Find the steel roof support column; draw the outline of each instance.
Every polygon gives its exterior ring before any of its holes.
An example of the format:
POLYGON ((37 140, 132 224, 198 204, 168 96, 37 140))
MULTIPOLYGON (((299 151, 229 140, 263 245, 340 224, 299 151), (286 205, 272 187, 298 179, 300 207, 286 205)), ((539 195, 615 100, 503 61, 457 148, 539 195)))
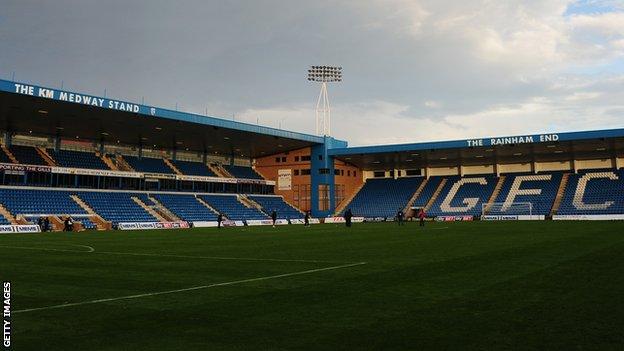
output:
POLYGON ((576 158, 576 154, 573 143, 570 145, 571 153, 570 168, 573 169, 574 173, 577 174, 578 172, 578 167, 576 158))
POLYGON ((324 144, 315 145, 311 147, 311 167, 310 206, 313 217, 325 217, 331 215, 335 209, 335 187, 334 164, 334 158, 328 155, 328 149, 332 147, 334 139, 326 136, 324 144), (320 194, 322 190, 323 197, 328 196, 328 202, 327 206, 321 206, 321 199, 320 194))
POLYGON ((60 136, 57 134, 54 138, 54 148, 55 152, 58 152, 60 150, 61 140, 60 136))
POLYGON ((5 131, 3 134, 3 136, 5 143, 6 147, 9 148, 12 144, 12 135, 9 131, 5 131))

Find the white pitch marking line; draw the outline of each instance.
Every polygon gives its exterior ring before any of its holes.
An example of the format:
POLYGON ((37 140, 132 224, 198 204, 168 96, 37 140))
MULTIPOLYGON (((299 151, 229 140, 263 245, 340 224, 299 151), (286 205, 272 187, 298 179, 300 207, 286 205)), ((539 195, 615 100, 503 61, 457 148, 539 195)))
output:
POLYGON ((89 250, 87 251, 85 252, 93 252, 96 250, 92 247, 87 245, 78 245, 72 244, 72 246, 81 247, 87 248, 89 250))
POLYGON ((154 296, 177 293, 191 291, 206 289, 216 287, 226 286, 259 281, 302 275, 325 271, 334 270, 358 266, 367 264, 365 262, 360 262, 356 263, 342 265, 296 272, 295 272, 269 276, 245 279, 241 280, 211 284, 180 289, 141 294, 110 298, 101 299, 72 303, 34 308, 13 311, 13 313, 23 313, 44 310, 65 308, 69 307, 93 304, 115 301, 133 299, 154 296))

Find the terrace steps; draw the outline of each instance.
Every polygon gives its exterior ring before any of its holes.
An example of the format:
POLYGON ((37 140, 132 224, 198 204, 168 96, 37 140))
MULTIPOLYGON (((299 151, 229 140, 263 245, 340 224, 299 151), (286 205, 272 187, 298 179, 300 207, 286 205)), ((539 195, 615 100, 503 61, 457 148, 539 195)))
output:
POLYGON ((0 214, 4 216, 11 224, 17 224, 16 218, 1 204, 0 205, 0 214))
POLYGON ((131 199, 140 206, 147 212, 154 217, 160 222, 166 222, 167 220, 153 209, 153 208, 150 207, 137 197, 132 195, 131 199))
POLYGON ((35 147, 35 149, 42 159, 46 162, 48 166, 52 166, 52 167, 56 166, 56 162, 54 160, 48 153, 46 149, 42 147, 35 147))
POLYGON ((295 206, 291 203, 288 201, 282 196, 282 200, 287 204, 298 211, 303 214, 305 214, 305 211, 302 210, 295 206))
POLYGON ((424 210, 426 213, 435 202, 442 191, 448 179, 444 178, 443 178, 433 194, 431 198, 426 204, 424 210))
POLYGON ((562 202, 570 175, 570 173, 564 173, 561 180, 550 214, 551 217, 557 213, 562 202))
POLYGON ((252 200, 246 196, 241 194, 237 194, 237 197, 238 201, 248 208, 254 208, 256 209, 262 213, 266 214, 263 208, 256 202, 252 200))
POLYGON ((1 146, 2 151, 7 155, 7 156, 11 161, 12 163, 16 164, 20 163, 19 162, 9 149, 3 144, 1 146))
POLYGON ((506 176, 502 175, 501 174, 493 192, 489 198, 487 202, 487 204, 483 212, 483 214, 488 214, 491 207, 491 205, 498 197, 501 191, 505 181, 506 176))
POLYGON ((167 221, 180 221, 181 219, 167 208, 159 201, 155 198, 150 196, 151 197, 147 197, 155 204, 155 206, 151 208, 167 221))
POLYGON ((178 175, 183 175, 183 174, 169 159, 165 158, 163 158, 164 163, 170 168, 178 175))
POLYGON ((208 166, 212 172, 216 174, 217 176, 225 178, 234 178, 234 176, 227 171, 222 165, 218 164, 209 164, 208 166))
POLYGON ((406 218, 409 213, 412 205, 421 193, 422 191, 425 187, 429 180, 428 178, 425 178, 421 183, 412 196, 408 201, 403 211, 403 212, 406 218))
POLYGON ((123 157, 122 155, 118 154, 117 154, 115 158, 115 160, 118 170, 123 171, 135 172, 135 171, 127 162, 123 157))
POLYGON ((344 199, 343 200, 336 208, 335 212, 334 213, 335 215, 339 215, 353 200, 358 193, 359 193, 366 183, 362 182, 350 195, 350 196, 344 199))
POLYGON ((212 211, 216 214, 219 214, 219 211, 218 211, 214 208, 208 203, 204 200, 198 196, 195 196, 195 199, 199 202, 204 206, 211 210, 212 211))
POLYGON ((96 226, 97 230, 108 230, 112 229, 112 223, 105 220, 77 195, 71 195, 70 197, 82 208, 90 215, 90 219, 96 226))
POLYGON ((111 170, 118 171, 119 169, 115 163, 105 154, 96 154, 111 170))

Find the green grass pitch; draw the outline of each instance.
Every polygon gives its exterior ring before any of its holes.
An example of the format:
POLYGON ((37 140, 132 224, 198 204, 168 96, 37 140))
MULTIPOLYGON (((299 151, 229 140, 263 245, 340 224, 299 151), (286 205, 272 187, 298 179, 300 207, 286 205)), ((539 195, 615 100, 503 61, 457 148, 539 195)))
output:
POLYGON ((336 225, 266 227, 159 231, 60 233, 0 235, 0 279, 12 282, 12 350, 307 350, 536 349, 565 350, 582 349, 620 349, 624 343, 624 222, 474 222, 470 223, 430 223, 423 229, 412 223, 400 227, 393 223, 356 224, 350 229, 336 225))

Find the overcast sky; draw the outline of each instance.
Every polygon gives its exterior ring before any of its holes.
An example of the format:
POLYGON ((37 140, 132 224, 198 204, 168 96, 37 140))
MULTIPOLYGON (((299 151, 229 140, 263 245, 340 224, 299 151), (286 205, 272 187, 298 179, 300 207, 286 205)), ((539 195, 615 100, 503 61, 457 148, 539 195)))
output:
POLYGON ((0 78, 21 81, 99 95, 134 101, 151 105, 210 115, 314 134, 314 110, 319 87, 305 80, 308 65, 343 65, 344 82, 330 86, 333 135, 356 145, 365 145, 624 127, 624 0, 470 0, 425 0, 281 1, 259 0, 236 1, 176 0, 0 0, 0 78))

